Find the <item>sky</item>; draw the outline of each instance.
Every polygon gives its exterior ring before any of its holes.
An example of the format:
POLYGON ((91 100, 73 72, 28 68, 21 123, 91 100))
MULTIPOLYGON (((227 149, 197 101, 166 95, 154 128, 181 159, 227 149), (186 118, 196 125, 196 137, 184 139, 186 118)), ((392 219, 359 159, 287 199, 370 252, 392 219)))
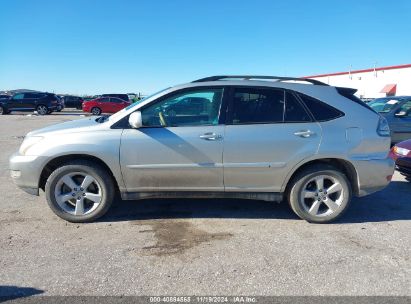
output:
POLYGON ((228 74, 243 74, 289 76, 301 76, 367 68, 411 63, 411 0, 309 0, 247 0, 43 0, 0 0, 0 90, 21 88, 71 94, 138 93, 148 94, 166 87, 213 75, 228 74))

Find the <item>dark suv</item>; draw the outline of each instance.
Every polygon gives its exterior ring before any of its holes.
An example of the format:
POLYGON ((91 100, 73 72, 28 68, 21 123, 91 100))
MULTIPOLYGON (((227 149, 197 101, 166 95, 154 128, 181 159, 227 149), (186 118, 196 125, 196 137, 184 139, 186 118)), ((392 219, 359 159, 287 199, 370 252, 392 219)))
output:
POLYGON ((84 101, 84 99, 80 97, 75 96, 71 96, 67 95, 62 97, 63 100, 66 108, 71 108, 82 109, 82 104, 84 101))
POLYGON ((8 114, 12 111, 31 111, 36 110, 39 115, 45 115, 57 110, 59 105, 59 101, 56 95, 51 93, 33 92, 26 92, 22 93, 18 93, 7 99, 2 100, 0 107, 0 114, 8 114))

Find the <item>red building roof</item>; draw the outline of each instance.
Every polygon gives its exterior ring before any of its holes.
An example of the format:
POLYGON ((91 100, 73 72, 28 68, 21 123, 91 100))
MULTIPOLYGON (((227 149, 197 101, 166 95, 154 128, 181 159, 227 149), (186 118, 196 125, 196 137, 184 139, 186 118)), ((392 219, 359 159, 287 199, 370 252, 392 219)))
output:
POLYGON ((322 74, 307 76, 301 77, 304 78, 316 78, 321 77, 334 76, 343 75, 360 73, 378 71, 387 70, 398 69, 407 68, 411 68, 411 64, 402 64, 404 65, 399 65, 382 67, 367 69, 360 70, 356 70, 344 72, 339 72, 326 74, 322 74))

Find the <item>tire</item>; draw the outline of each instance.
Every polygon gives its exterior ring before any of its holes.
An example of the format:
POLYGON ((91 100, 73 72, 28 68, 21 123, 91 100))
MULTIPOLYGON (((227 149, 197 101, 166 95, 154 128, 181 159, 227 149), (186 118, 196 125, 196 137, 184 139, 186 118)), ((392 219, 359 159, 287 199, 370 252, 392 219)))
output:
POLYGON ((0 106, 0 115, 4 115, 7 114, 7 110, 2 107, 4 106, 0 106))
POLYGON ((346 176, 340 171, 332 166, 324 165, 314 165, 297 174, 292 180, 289 189, 287 197, 291 208, 300 218, 313 223, 328 223, 333 221, 340 217, 347 209, 351 201, 352 195, 352 191, 351 186, 346 176), (321 188, 321 179, 323 185, 321 188))
POLYGON ((45 190, 48 205, 55 214, 66 221, 80 223, 93 221, 104 215, 110 207, 113 201, 115 193, 114 181, 108 172, 98 164, 89 161, 80 160, 67 163, 56 169, 49 177, 46 183, 45 190), (84 189, 80 186, 85 185, 84 189))
POLYGON ((101 109, 97 107, 93 107, 91 110, 91 112, 92 114, 98 116, 96 115, 100 115, 102 111, 101 110, 101 109))
POLYGON ((36 108, 37 113, 40 115, 44 115, 48 114, 49 110, 47 107, 48 106, 42 105, 38 105, 36 108))

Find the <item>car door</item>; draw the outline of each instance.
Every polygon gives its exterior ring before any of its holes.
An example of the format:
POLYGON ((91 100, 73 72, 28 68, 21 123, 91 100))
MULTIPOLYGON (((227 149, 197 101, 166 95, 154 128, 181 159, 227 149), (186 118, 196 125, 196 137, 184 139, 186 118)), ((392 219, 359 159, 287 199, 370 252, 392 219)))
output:
POLYGON ((223 162, 225 191, 280 192, 284 181, 287 175, 296 164, 306 158, 315 154, 318 150, 321 138, 321 126, 313 120, 300 101, 293 92, 273 88, 253 87, 235 87, 232 92, 229 105, 228 120, 225 128, 223 162))
POLYGON ((110 100, 110 105, 112 108, 112 113, 118 112, 120 110, 125 107, 124 105, 124 101, 118 98, 111 97, 110 100))
POLYGON ((15 95, 8 101, 8 104, 9 110, 18 110, 22 109, 22 101, 24 98, 24 93, 20 93, 15 95))
POLYGON ((102 111, 102 113, 110 113, 110 98, 108 97, 103 97, 99 99, 98 100, 97 105, 102 111))
POLYGON ((389 119, 391 130, 392 142, 397 143, 411 138, 411 99, 404 102, 397 108, 389 119))
POLYGON ((21 101, 22 104, 21 105, 22 108, 28 110, 34 110, 36 107, 36 101, 43 96, 43 94, 33 93, 24 93, 24 97, 21 101))
POLYGON ((122 135, 120 154, 120 165, 128 192, 155 191, 224 191, 222 160, 224 126, 221 122, 219 114, 223 98, 223 87, 204 87, 179 90, 152 102, 141 109, 143 123, 143 127, 136 129, 126 128, 122 135), (189 115, 185 114, 184 108, 175 107, 180 110, 167 111, 171 105, 182 102, 186 97, 196 96, 208 99, 208 112, 189 115))
POLYGON ((74 107, 75 100, 74 97, 66 96, 65 96, 63 100, 64 100, 64 104, 66 108, 70 108, 74 107))

